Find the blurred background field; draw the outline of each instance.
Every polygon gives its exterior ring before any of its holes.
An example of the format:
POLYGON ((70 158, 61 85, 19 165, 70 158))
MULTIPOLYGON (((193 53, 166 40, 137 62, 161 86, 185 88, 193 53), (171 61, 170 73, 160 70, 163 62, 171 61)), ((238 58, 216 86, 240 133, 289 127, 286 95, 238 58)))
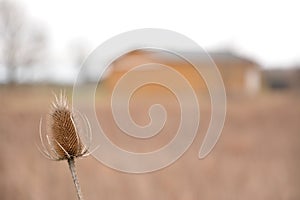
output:
MULTIPOLYGON (((77 161, 78 172, 85 198, 90 199, 212 199, 299 199, 300 175, 299 171, 300 163, 298 157, 300 149, 299 120, 300 116, 299 93, 291 92, 269 92, 253 98, 233 97, 228 98, 227 118, 221 138, 212 153, 203 160, 199 160, 197 156, 209 118, 209 103, 203 100, 201 111, 202 121, 200 130, 191 148, 174 164, 157 172, 139 175, 128 174, 115 171, 103 165, 91 156, 77 161)), ((1 86, 0 91, 1 96, 0 123, 1 138, 0 151, 0 172, 1 176, 0 187, 0 193, 1 199, 75 199, 75 193, 66 162, 55 162, 47 160, 38 151, 34 143, 39 143, 38 132, 39 118, 47 114, 50 102, 53 98, 51 91, 57 91, 58 87, 40 86, 25 86, 15 87, 1 86)), ((105 105, 97 104, 99 115, 107 116, 106 124, 111 123, 108 110, 105 105)), ((127 140, 121 137, 121 141, 124 148, 135 146, 139 142, 127 140)), ((165 141, 161 139, 157 140, 153 139, 152 146, 144 147, 148 150, 165 141)), ((175 120, 177 112, 168 114, 168 120, 175 120)), ((113 141, 119 137, 117 132, 111 131, 113 141)), ((133 109, 133 118, 141 113, 133 109)))
MULTIPOLYGON (((297 2, 281 1, 271 3, 256 0, 245 2, 230 1, 218 2, 214 0, 205 2, 191 3, 159 2, 154 0, 149 4, 137 3, 133 6, 127 2, 117 4, 113 2, 97 3, 87 2, 16 0, 0 0, 0 200, 44 199, 76 199, 75 191, 66 161, 59 162, 49 161, 38 152, 39 138, 39 122, 41 117, 46 118, 55 93, 65 90, 71 105, 73 85, 77 79, 82 85, 80 99, 87 107, 85 87, 98 83, 98 75, 93 67, 105 67, 100 63, 93 66, 86 65, 79 78, 77 76, 85 60, 92 51, 105 40, 120 33, 143 27, 161 27, 179 32, 189 37, 205 49, 218 69, 223 80, 227 96, 227 109, 225 125, 219 141, 209 156, 202 160, 198 160, 198 153, 210 121, 211 111, 211 104, 207 86, 204 80, 190 63, 178 56, 167 51, 152 49, 130 51, 114 60, 105 72, 96 90, 95 105, 97 116, 106 135, 113 143, 126 150, 136 152, 147 152, 155 150, 165 145, 174 137, 180 122, 180 108, 175 96, 169 89, 153 83, 138 89, 131 97, 129 107, 133 120, 140 125, 147 125, 150 121, 148 110, 153 104, 162 104, 167 112, 167 122, 159 134, 147 140, 130 137, 122 132, 114 121, 110 105, 111 96, 116 83, 134 67, 149 63, 158 63, 163 64, 178 72, 187 79, 198 97, 201 117, 199 130, 194 142, 179 160, 170 166, 155 172, 143 174, 127 174, 109 168, 92 157, 76 160, 80 182, 85 199, 172 200, 196 200, 200 199, 215 200, 249 199, 274 200, 300 200, 300 156, 300 67, 299 40, 300 30, 297 25, 300 17, 297 2)), ((178 80, 166 75, 166 70, 157 65, 152 65, 147 68, 131 72, 130 84, 141 79, 162 79, 172 82, 184 96, 186 91, 178 80)), ((181 49, 180 51, 196 59, 202 71, 209 75, 213 66, 205 53, 200 55, 192 49, 181 49)), ((127 100, 120 97, 119 102, 127 100)))

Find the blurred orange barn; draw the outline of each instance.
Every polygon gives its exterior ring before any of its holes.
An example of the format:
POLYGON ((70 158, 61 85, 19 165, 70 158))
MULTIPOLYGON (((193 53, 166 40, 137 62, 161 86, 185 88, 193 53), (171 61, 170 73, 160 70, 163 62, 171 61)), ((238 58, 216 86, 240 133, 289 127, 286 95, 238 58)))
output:
MULTIPOLYGON (((142 50, 136 50, 124 55, 113 62, 106 73, 103 84, 108 91, 111 92, 118 81, 121 77, 134 68, 143 64, 156 63, 166 65, 177 71, 187 79, 195 91, 202 94, 208 91, 204 80, 190 63, 180 57, 164 51, 142 50)), ((256 95, 261 89, 261 70, 258 64, 255 62, 246 58, 240 57, 230 52, 214 52, 209 54, 218 68, 221 74, 227 94, 250 95, 256 95)), ((161 78, 178 84, 178 88, 183 87, 180 83, 171 76, 167 76, 164 68, 154 64, 144 69, 131 71, 131 77, 134 77, 133 82, 138 79, 142 79, 146 78, 156 80, 161 78)), ((208 70, 208 75, 211 68, 211 63, 207 62, 207 57, 204 55, 197 55, 193 52, 188 52, 191 56, 195 56, 203 70, 208 70)), ((157 85, 149 85, 145 88, 148 93, 163 91, 164 90, 159 90, 157 85)))

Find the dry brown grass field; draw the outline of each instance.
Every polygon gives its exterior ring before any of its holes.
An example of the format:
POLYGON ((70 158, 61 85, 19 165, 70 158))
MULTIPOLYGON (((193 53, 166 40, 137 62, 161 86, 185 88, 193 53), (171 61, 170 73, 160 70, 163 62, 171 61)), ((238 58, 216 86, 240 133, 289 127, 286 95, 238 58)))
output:
MULTIPOLYGON (((86 200, 177 200, 254 200, 295 200, 300 199, 300 110, 300 95, 293 92, 268 93, 250 98, 234 96, 228 97, 227 116, 223 132, 219 141, 211 154, 203 160, 199 160, 197 156, 209 120, 209 103, 204 100, 201 106, 201 126, 198 134, 191 147, 179 160, 172 165, 156 172, 144 174, 127 174, 116 171, 105 166, 91 156, 77 161, 77 169, 84 196, 86 200)), ((38 136, 39 118, 46 115, 53 97, 51 91, 59 91, 59 88, 26 86, 12 87, 0 86, 0 200, 7 200, 29 199, 36 200, 55 200, 76 199, 75 191, 66 161, 59 162, 49 161, 40 154, 35 143, 39 143, 38 136)), ((148 151, 164 145, 172 136, 178 120, 178 111, 176 102, 170 104, 165 102, 169 116, 163 136, 156 136, 150 141, 132 141, 115 128, 107 104, 100 102, 97 106, 97 112, 103 124, 104 129, 110 130, 109 137, 120 146, 134 151, 141 150, 148 151)), ((139 102, 131 104, 133 119, 142 124, 148 121, 146 109, 153 102, 149 101, 139 102)), ((69 97, 71 97, 70 90, 68 90, 69 97)))

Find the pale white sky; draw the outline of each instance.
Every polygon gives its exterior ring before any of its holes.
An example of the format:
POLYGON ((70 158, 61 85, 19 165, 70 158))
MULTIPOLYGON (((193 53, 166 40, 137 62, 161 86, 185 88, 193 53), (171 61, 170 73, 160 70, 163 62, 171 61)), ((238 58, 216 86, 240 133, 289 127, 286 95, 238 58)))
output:
POLYGON ((103 1, 97 1, 87 0, 83 1, 61 0, 44 1, 38 0, 18 0, 25 8, 32 18, 44 24, 50 39, 50 43, 54 56, 59 59, 64 56, 67 51, 70 47, 70 43, 79 39, 88 41, 91 50, 109 38, 123 32, 139 28, 160 28, 169 29, 183 34, 189 37, 208 50, 220 48, 230 48, 241 54, 257 60, 258 62, 266 67, 285 65, 292 65, 295 63, 300 63, 300 29, 299 24, 300 16, 299 7, 299 2, 287 0, 269 1, 256 0, 246 1, 231 0, 221 1, 214 0, 204 1, 164 1, 160 0, 142 1, 117 1, 113 0, 103 1))

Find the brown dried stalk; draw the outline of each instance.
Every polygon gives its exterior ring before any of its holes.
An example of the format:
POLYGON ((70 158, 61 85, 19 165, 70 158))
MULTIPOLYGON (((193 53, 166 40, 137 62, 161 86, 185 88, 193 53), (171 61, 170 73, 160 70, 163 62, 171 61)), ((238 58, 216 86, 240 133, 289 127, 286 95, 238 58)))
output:
POLYGON ((61 92, 59 97, 55 95, 55 100, 52 104, 48 121, 48 128, 46 136, 47 144, 44 143, 41 131, 42 121, 41 119, 40 124, 40 137, 43 149, 42 153, 49 159, 58 161, 61 160, 67 160, 77 192, 78 199, 81 200, 83 199, 79 183, 76 172, 75 163, 75 158, 79 157, 83 157, 88 155, 89 146, 88 147, 83 144, 81 139, 79 136, 79 131, 83 131, 78 124, 80 120, 75 117, 79 117, 84 124, 85 128, 84 130, 89 140, 89 145, 91 141, 91 135, 90 126, 88 121, 86 117, 77 112, 76 114, 68 107, 66 95, 61 92))

